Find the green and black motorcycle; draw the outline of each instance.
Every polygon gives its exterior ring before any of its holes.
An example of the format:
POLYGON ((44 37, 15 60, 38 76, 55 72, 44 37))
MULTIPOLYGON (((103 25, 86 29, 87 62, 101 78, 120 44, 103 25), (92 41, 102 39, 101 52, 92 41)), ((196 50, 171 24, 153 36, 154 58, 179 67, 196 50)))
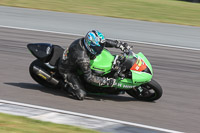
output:
MULTIPOLYGON (((113 87, 93 85, 88 83, 84 81, 81 71, 77 70, 77 72, 83 80, 87 93, 109 94, 113 94, 115 95, 127 93, 131 96, 139 100, 146 101, 154 101, 159 99, 162 95, 162 89, 160 85, 156 81, 152 79, 153 73, 152 67, 150 63, 144 55, 140 52, 136 54, 131 51, 117 55, 113 55, 106 49, 104 49, 101 54, 96 57, 95 59, 90 61, 91 69, 94 75, 107 77, 116 79, 116 83, 113 87)), ((29 71, 31 76, 35 81, 44 86, 50 88, 62 88, 64 84, 63 77, 59 74, 58 69, 58 63, 63 54, 64 49, 58 45, 54 45, 46 43, 34 43, 26 45, 30 51, 37 59, 30 64, 29 71)))

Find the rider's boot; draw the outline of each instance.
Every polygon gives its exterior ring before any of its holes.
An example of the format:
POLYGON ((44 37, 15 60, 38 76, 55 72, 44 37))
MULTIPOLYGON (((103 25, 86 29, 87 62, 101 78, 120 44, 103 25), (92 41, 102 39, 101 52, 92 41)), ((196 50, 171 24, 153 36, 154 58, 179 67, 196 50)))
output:
POLYGON ((78 77, 77 79, 77 76, 72 74, 64 74, 64 80, 65 78, 64 82, 66 83, 65 88, 67 89, 68 93, 75 97, 77 100, 83 100, 85 98, 86 94, 86 92, 84 90, 83 86, 80 81, 78 77), (67 80, 71 79, 70 80, 70 81, 67 80))
POLYGON ((86 94, 86 92, 84 90, 76 88, 77 87, 73 87, 73 88, 69 86, 67 90, 68 90, 68 92, 78 100, 83 100, 85 98, 86 94))

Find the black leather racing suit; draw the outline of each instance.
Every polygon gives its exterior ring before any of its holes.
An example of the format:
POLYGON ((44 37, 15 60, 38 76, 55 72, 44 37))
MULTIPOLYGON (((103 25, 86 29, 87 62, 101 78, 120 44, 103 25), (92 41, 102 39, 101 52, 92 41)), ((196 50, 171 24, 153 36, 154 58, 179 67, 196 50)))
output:
MULTIPOLYGON (((105 81, 106 77, 100 77, 93 75, 91 70, 90 67, 90 59, 95 57, 89 54, 91 53, 85 48, 85 47, 83 43, 84 38, 80 38, 80 39, 75 40, 70 46, 63 54, 63 57, 59 65, 59 72, 64 76, 65 80, 70 86, 74 91, 75 89, 77 93, 75 94, 78 99, 82 99, 85 97, 86 93, 85 93, 83 84, 79 77, 77 73, 77 70, 80 69, 83 73, 85 81, 89 83, 94 84, 105 85, 105 81)), ((118 45, 118 41, 116 40, 112 40, 106 39, 105 46, 106 47, 119 47, 118 45)))

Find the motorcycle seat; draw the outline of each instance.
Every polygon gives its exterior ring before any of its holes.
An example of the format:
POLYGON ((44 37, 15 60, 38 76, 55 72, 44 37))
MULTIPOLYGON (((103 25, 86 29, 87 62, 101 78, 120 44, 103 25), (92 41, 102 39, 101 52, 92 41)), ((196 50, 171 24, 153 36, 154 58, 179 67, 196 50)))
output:
POLYGON ((57 64, 60 58, 62 58, 62 57, 64 50, 63 48, 57 45, 53 45, 53 49, 51 59, 49 60, 49 64, 53 66, 57 66, 57 64))

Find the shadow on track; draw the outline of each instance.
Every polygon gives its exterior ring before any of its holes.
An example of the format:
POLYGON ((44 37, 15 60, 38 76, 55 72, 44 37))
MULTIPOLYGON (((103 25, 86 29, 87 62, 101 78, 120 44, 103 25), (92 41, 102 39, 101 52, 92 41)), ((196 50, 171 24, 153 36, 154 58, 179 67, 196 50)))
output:
POLYGON ((111 101, 124 102, 133 101, 137 101, 137 100, 131 97, 122 96, 118 95, 111 95, 107 94, 103 95, 102 93, 102 95, 92 94, 88 94, 86 98, 84 99, 89 100, 104 101, 108 101, 106 100, 111 101))
MULTIPOLYGON (((69 98, 74 99, 71 95, 68 94, 66 90, 56 89, 50 89, 42 86, 38 84, 30 83, 23 83, 19 82, 19 83, 8 82, 4 82, 4 84, 13 86, 18 87, 25 89, 38 90, 45 93, 49 93, 55 95, 61 96, 69 98)), ((89 100, 104 101, 108 100, 111 101, 124 102, 133 101, 137 101, 137 100, 131 97, 124 96, 118 95, 99 94, 88 94, 86 98, 85 99, 85 100, 89 100)))
POLYGON ((11 85, 12 86, 19 87, 24 89, 37 90, 47 93, 49 93, 55 95, 62 96, 66 96, 66 94, 62 91, 59 90, 61 89, 50 89, 42 86, 38 84, 30 83, 23 83, 19 82, 19 83, 8 82, 4 82, 4 84, 11 85))

